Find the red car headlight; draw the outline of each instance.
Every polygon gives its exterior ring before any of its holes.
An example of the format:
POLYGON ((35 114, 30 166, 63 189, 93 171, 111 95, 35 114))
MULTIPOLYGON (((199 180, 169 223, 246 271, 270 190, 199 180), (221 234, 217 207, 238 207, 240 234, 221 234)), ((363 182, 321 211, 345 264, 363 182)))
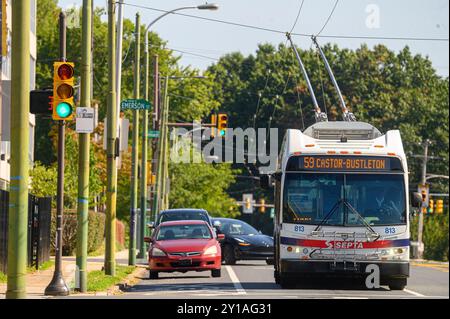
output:
POLYGON ((151 256, 156 257, 165 257, 166 255, 166 253, 160 249, 155 247, 154 247, 151 252, 151 256))
POLYGON ((216 255, 218 252, 218 250, 216 246, 212 246, 208 248, 204 251, 204 255, 216 255))

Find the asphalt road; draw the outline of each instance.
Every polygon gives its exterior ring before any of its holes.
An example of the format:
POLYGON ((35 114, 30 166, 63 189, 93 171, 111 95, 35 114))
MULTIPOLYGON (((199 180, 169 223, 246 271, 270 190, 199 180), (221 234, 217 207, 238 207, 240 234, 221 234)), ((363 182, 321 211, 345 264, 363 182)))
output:
POLYGON ((208 272, 166 273, 161 273, 158 280, 149 280, 147 272, 139 283, 125 291, 122 295, 114 296, 114 298, 158 298, 169 299, 222 298, 283 299, 311 298, 334 299, 362 299, 385 298, 393 299, 400 298, 449 298, 449 280, 448 265, 412 264, 410 277, 407 288, 402 291, 390 291, 388 287, 383 286, 378 289, 367 289, 363 283, 338 280, 322 280, 304 284, 293 289, 283 289, 274 283, 273 276, 273 267, 259 261, 246 261, 233 266, 223 266, 221 278, 212 278, 208 272))

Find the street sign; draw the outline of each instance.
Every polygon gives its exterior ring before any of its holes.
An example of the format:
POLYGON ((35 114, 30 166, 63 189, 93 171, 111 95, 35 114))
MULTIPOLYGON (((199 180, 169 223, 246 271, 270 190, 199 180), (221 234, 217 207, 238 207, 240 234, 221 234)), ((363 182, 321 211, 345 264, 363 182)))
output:
POLYGON ((152 131, 152 130, 148 132, 148 137, 151 138, 159 138, 160 134, 160 131, 152 131))
POLYGON ((94 108, 82 107, 78 107, 76 110, 76 132, 79 133, 93 133, 95 126, 95 110, 94 108))
POLYGON ((149 110, 151 107, 150 103, 146 100, 142 99, 128 99, 121 102, 121 110, 129 110, 127 109, 136 110, 149 110))
POLYGON ((243 213, 246 214, 252 214, 253 212, 253 194, 243 194, 243 213))

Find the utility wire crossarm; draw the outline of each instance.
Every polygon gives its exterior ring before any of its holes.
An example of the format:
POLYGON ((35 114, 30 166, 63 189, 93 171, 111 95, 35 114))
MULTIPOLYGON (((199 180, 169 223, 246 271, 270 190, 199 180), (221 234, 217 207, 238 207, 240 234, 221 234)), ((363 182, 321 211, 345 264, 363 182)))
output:
POLYGON ((313 89, 306 70, 304 65, 296 48, 292 40, 290 32, 286 32, 286 36, 289 41, 290 41, 292 49, 293 49, 295 53, 303 74, 312 98, 314 105, 316 122, 324 122, 328 121, 327 115, 321 111, 320 107, 319 106, 313 89))
POLYGON ((353 113, 349 112, 345 102, 338 84, 335 78, 331 68, 325 55, 317 41, 317 37, 315 36, 311 36, 313 42, 316 46, 323 60, 330 77, 336 90, 338 94, 341 106, 341 109, 343 113, 343 117, 344 121, 352 122, 356 121, 356 118, 353 113))

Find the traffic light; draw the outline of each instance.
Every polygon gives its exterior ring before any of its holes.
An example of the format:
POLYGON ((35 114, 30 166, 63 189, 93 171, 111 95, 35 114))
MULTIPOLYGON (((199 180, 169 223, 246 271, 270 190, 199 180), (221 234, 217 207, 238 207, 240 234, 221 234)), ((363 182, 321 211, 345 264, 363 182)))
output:
POLYGON ((426 207, 428 206, 427 199, 427 192, 424 190, 423 189, 421 193, 422 199, 422 207, 426 207))
POLYGON ((53 97, 53 109, 52 116, 53 120, 72 120, 74 116, 74 64, 70 62, 55 62, 54 65, 53 97))
POLYGON ((219 113, 217 119, 217 129, 219 136, 224 137, 226 133, 228 117, 227 114, 223 113, 219 113))
POLYGON ((265 201, 264 199, 260 199, 260 203, 259 212, 261 213, 265 213, 265 201))
POLYGON ((217 115, 216 114, 212 114, 211 117, 211 135, 210 133, 211 138, 214 138, 216 134, 217 119, 217 115))
POLYGON ((442 200, 437 200, 436 203, 436 213, 441 214, 443 213, 444 209, 444 201, 442 200))
POLYGON ((251 198, 247 197, 245 200, 245 208, 247 209, 251 209, 251 198))
POLYGON ((434 211, 434 200, 432 199, 429 200, 428 213, 432 214, 434 211))

